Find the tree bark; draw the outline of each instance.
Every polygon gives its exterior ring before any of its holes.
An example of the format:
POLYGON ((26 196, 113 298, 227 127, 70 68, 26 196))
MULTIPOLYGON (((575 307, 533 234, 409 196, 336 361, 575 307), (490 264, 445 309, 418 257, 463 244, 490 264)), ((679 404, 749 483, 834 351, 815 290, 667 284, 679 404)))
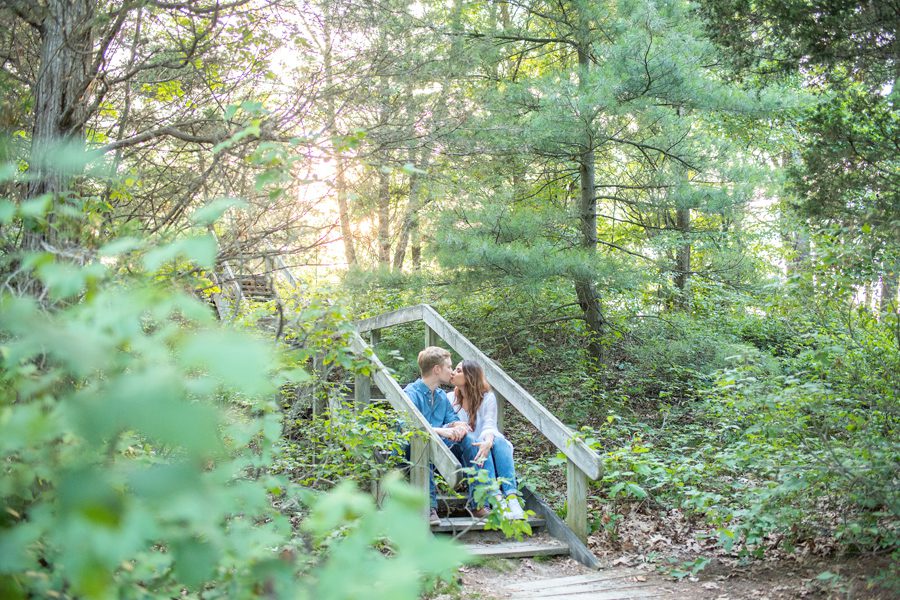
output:
POLYGON ((416 215, 411 227, 410 236, 411 258, 414 271, 418 271, 421 270, 421 250, 422 250, 418 215, 416 215))
POLYGON ((675 301, 677 307, 686 311, 690 306, 690 283, 691 261, 691 249, 690 232, 691 226, 690 211, 689 207, 677 207, 676 212, 676 228, 681 237, 681 243, 676 252, 676 263, 675 284, 678 290, 678 295, 675 301))
POLYGON ((335 155, 336 167, 336 178, 335 183, 339 215, 340 228, 345 252, 345 259, 349 267, 354 267, 357 263, 357 258, 355 248, 355 244, 352 233, 350 219, 346 178, 345 172, 346 164, 343 157, 338 150, 335 155))
MULTIPOLYGON (((346 164, 340 148, 333 148, 336 168, 335 187, 338 205, 339 221, 345 256, 348 267, 352 267, 357 264, 357 260, 350 220, 346 179, 346 164)), ((331 15, 326 15, 323 24, 324 41, 323 52, 323 58, 326 88, 328 92, 325 102, 329 127, 332 138, 332 144, 338 143, 339 136, 334 96, 335 92, 332 54, 333 44, 330 23, 331 15)))
POLYGON ((881 275, 880 290, 879 309, 882 314, 896 312, 897 308, 898 285, 900 285, 900 273, 899 275, 896 268, 891 270, 887 270, 881 275))
POLYGON ((390 267, 390 175, 383 164, 379 170, 379 188, 377 200, 378 224, 377 236, 378 246, 378 259, 380 267, 390 267))
MULTIPOLYGON (((400 271, 404 262, 412 231, 418 225, 418 213, 422 205, 420 200, 421 176, 415 172, 410 173, 408 203, 395 249, 392 268, 396 271, 400 271)), ((414 150, 409 152, 409 162, 417 168, 426 169, 428 165, 427 157, 428 147, 427 144, 422 151, 422 160, 417 160, 414 150)))
MULTIPOLYGON (((593 137, 590 124, 586 124, 584 146, 578 158, 580 186, 579 205, 579 220, 580 246, 590 254, 596 253, 597 245, 597 205, 595 185, 595 155, 593 145, 593 137)), ((588 277, 576 277, 574 283, 578 303, 583 313, 590 337, 589 344, 589 353, 598 360, 602 359, 601 337, 604 332, 605 323, 600 304, 598 292, 592 279, 588 277)), ((585 41, 578 49, 578 60, 579 88, 586 89, 588 71, 590 67, 590 48, 585 41)), ((582 31, 583 39, 587 40, 588 32, 582 31)))
MULTIPOLYGON (((91 0, 49 0, 43 10, 43 17, 39 27, 41 43, 39 67, 34 89, 34 120, 32 132, 32 146, 26 197, 31 198, 49 193, 56 198, 68 185, 69 175, 58 168, 58 163, 52 159, 52 150, 63 142, 71 143, 75 152, 83 148, 89 107, 88 98, 94 54, 94 34, 93 23, 95 7, 91 0)), ((33 250, 41 247, 42 242, 55 242, 56 235, 52 226, 42 231, 26 231, 22 239, 23 249, 33 250)))

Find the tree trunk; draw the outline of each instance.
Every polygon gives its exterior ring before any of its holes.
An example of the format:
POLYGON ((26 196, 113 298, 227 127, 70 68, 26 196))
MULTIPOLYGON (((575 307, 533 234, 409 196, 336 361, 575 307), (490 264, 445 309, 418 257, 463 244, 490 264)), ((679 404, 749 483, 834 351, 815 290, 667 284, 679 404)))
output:
MULTIPOLYGON (((579 177, 580 181, 579 214, 580 245, 590 254, 596 253, 597 245, 597 209, 595 181, 595 155, 593 147, 593 137, 590 124, 586 124, 584 146, 579 156, 579 177)), ((590 337, 589 350, 592 356, 600 360, 602 355, 601 337, 604 331, 605 321, 603 317, 598 294, 592 278, 588 277, 576 277, 574 282, 578 303, 583 313, 590 337)), ((590 48, 585 44, 578 47, 578 61, 579 87, 583 89, 587 86, 587 76, 590 65, 590 48)), ((587 40, 587 31, 582 33, 587 40)))
POLYGON ((880 292, 879 309, 882 314, 896 312, 897 308, 898 285, 900 285, 900 273, 899 275, 896 268, 883 273, 881 279, 880 292))
MULTIPOLYGON (((40 64, 34 89, 34 121, 32 133, 32 148, 26 197, 31 198, 45 194, 57 196, 67 187, 70 174, 60 171, 52 157, 54 147, 63 142, 71 143, 73 152, 83 150, 86 122, 88 118, 88 96, 94 52, 94 31, 92 26, 95 4, 90 0, 49 0, 45 6, 40 28, 41 49, 40 64)), ((52 225, 46 231, 26 231, 22 243, 25 249, 39 249, 42 242, 56 242, 52 225)))
POLYGON ((691 260, 691 242, 689 237, 691 228, 690 209, 686 207, 678 207, 676 211, 676 228, 681 237, 681 243, 676 252, 676 263, 675 284, 678 289, 678 296, 675 302, 677 307, 683 310, 689 309, 690 303, 690 282, 691 260))
MULTIPOLYGON (((596 252, 597 240, 597 228, 595 182, 594 155, 592 148, 581 153, 579 165, 580 184, 579 219, 581 246, 591 253, 596 252)), ((600 343, 600 338, 604 329, 604 321, 596 288, 592 280, 586 277, 575 278, 575 289, 579 305, 583 313, 590 337, 589 346, 590 353, 599 360, 602 355, 602 347, 600 343)))
MULTIPOLYGON (((418 221, 418 212, 422 205, 420 201, 421 179, 420 175, 414 171, 410 175, 408 204, 394 253, 393 266, 394 271, 400 271, 404 261, 412 230, 418 221)), ((418 161, 414 151, 409 152, 409 161, 417 168, 426 169, 428 165, 427 156, 428 148, 427 144, 422 151, 422 159, 418 161)))
POLYGON ((410 234, 411 258, 414 270, 418 272, 421 268, 421 243, 418 214, 416 215, 413 222, 412 222, 410 234))
POLYGON ((378 248, 378 256, 379 266, 384 267, 390 267, 390 175, 386 170, 384 164, 379 170, 379 189, 377 203, 378 201, 378 228, 377 232, 378 248))
POLYGON ((345 255, 345 259, 349 267, 353 267, 357 264, 357 260, 354 240, 352 234, 348 202, 347 186, 345 172, 346 164, 339 150, 335 155, 336 165, 336 182, 335 182, 341 233, 344 246, 345 255))
MULTIPOLYGON (((335 188, 338 203, 339 221, 345 256, 348 267, 354 267, 357 263, 356 251, 351 228, 345 170, 346 166, 341 148, 337 147, 333 149, 336 168, 335 188)), ((330 132, 333 140, 338 140, 340 136, 338 130, 334 94, 335 94, 332 56, 333 40, 331 34, 330 20, 331 16, 327 15, 323 24, 324 41, 323 56, 326 88, 328 92, 325 103, 330 132)))

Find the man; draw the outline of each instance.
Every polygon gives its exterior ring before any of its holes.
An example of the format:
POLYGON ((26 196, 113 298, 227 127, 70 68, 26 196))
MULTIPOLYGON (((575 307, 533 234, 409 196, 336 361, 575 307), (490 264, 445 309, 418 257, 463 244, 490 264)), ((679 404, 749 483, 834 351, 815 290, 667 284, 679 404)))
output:
MULTIPOLYGON (((454 453, 461 458, 463 467, 471 467, 478 452, 477 440, 472 436, 466 423, 460 421, 441 385, 449 384, 452 372, 451 354, 441 347, 429 346, 420 352, 417 359, 421 377, 404 388, 404 391, 435 432, 454 453)), ((432 465, 430 471, 429 485, 431 506, 430 524, 440 524, 440 519, 436 511, 437 499, 432 465)), ((493 472, 492 458, 489 453, 486 460, 477 466, 493 472)), ((474 515, 480 517, 487 513, 487 509, 482 508, 474 511, 474 515)), ((472 505, 473 494, 470 486, 469 499, 472 505)))

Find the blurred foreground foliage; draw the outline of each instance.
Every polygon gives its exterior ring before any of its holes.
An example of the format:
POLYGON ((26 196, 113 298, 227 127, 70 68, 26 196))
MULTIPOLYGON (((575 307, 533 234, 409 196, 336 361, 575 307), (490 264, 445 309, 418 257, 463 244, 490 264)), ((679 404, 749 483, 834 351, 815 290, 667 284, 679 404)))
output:
MULTIPOLYGON (((436 577, 445 576, 462 561, 462 550, 433 538, 420 520, 424 499, 396 479, 385 482, 390 495, 381 509, 349 481, 322 492, 272 473, 273 451, 282 434, 281 389, 310 381, 304 361, 319 338, 334 343, 335 311, 301 349, 279 346, 256 330, 219 324, 208 306, 186 293, 215 261, 217 243, 205 233, 168 240, 116 239, 96 250, 23 252, 2 258, 7 287, 0 298, 0 499, 0 595, 4 598, 49 597, 112 598, 160 598, 177 597, 416 598, 436 577), (16 293, 12 282, 39 282, 40 294, 16 293)), ((52 227, 52 203, 31 204, 0 201, 5 234, 23 227, 52 227)), ((323 317, 321 310, 295 319, 323 317)))

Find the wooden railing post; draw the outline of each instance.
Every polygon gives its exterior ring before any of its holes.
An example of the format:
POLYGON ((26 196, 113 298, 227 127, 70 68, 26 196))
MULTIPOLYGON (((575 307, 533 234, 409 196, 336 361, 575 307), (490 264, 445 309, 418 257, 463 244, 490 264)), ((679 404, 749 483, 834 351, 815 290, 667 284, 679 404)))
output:
POLYGON ((494 390, 497 403, 497 427, 501 432, 505 430, 505 409, 507 405, 507 402, 505 398, 494 390))
POLYGON ((354 400, 355 410, 360 411, 364 409, 371 402, 371 378, 366 375, 356 374, 354 382, 354 400))
POLYGON ((320 416, 324 413, 325 405, 322 396, 324 392, 325 380, 327 375, 327 371, 323 363, 323 356, 317 353, 312 357, 313 367, 317 385, 313 388, 314 392, 312 402, 312 411, 314 417, 320 416))
POLYGON ((566 522, 569 527, 581 540, 586 541, 588 532, 587 508, 588 476, 573 462, 568 459, 567 464, 567 509, 566 522))
POLYGON ((425 346, 436 346, 440 339, 437 333, 430 327, 426 324, 425 339, 425 346))
POLYGON ((410 439, 410 482, 413 488, 421 491, 426 499, 423 516, 427 519, 430 512, 430 492, 429 487, 430 461, 429 443, 427 439, 417 431, 410 439))
POLYGON ((375 350, 375 346, 381 341, 381 329, 374 329, 369 332, 369 343, 373 351, 375 350))

